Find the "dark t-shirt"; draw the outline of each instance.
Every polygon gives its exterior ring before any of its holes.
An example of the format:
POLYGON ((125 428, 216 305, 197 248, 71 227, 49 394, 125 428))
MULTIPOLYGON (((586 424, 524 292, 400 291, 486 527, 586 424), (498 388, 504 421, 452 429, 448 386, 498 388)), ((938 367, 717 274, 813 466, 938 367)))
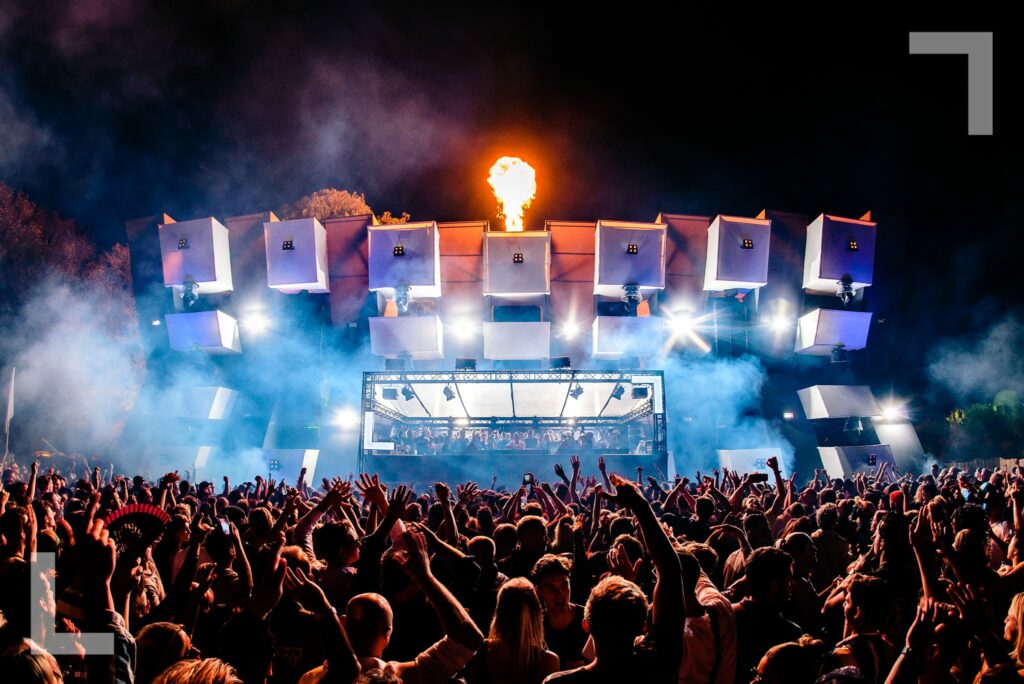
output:
POLYGON ((737 653, 736 680, 737 684, 746 684, 752 680, 754 670, 766 652, 773 646, 799 639, 803 632, 799 626, 782 616, 777 608, 745 598, 740 602, 732 605, 736 619, 737 641, 737 653))
POLYGON ((545 641, 548 649, 558 655, 563 667, 567 663, 585 661, 582 652, 587 640, 588 636, 583 627, 583 618, 584 610, 583 606, 572 604, 574 613, 570 622, 562 629, 557 629, 550 624, 545 617, 544 626, 545 641))
POLYGON ((603 666, 598 670, 589 670, 586 666, 563 672, 552 674, 544 680, 544 684, 620 684, 624 682, 636 682, 674 684, 678 681, 679 670, 683 651, 679 646, 682 642, 683 635, 680 621, 680 629, 674 628, 659 635, 656 629, 652 629, 635 647, 631 658, 612 663, 607 669, 603 666))

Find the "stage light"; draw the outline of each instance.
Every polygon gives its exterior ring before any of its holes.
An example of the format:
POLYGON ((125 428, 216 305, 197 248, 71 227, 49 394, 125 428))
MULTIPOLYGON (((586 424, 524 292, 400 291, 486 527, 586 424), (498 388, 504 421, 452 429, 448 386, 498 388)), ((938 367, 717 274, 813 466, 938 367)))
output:
POLYGON ((627 313, 626 315, 635 316, 639 305, 643 300, 639 285, 635 283, 628 283, 622 287, 624 292, 622 299, 627 313))
POLYGON ((197 301, 199 292, 199 286, 194 281, 188 281, 182 284, 182 301, 185 308, 188 309, 192 307, 197 301))
POLYGON ((625 388, 621 384, 617 384, 611 393, 611 396, 613 399, 620 400, 624 394, 625 388))
POLYGON ((694 322, 691 316, 686 312, 680 312, 670 317, 669 322, 670 328, 673 334, 677 337, 687 337, 694 332, 694 322))
POLYGON ((294 247, 293 240, 289 239, 287 240, 283 240, 282 245, 282 251, 294 251, 294 247))
POLYGON ((835 364, 846 363, 849 361, 849 353, 844 345, 837 345, 831 349, 831 362, 835 364))
POLYGON ((262 311, 255 311, 245 314, 241 320, 242 327, 248 332, 254 335, 259 335, 265 332, 270 326, 270 320, 262 311))
POLYGON ((562 325, 561 330, 562 336, 566 339, 574 339, 579 334, 580 330, 579 326, 574 322, 569 322, 562 325))
POLYGON ((474 335, 476 329, 471 320, 462 320, 458 320, 449 326, 449 330, 459 339, 465 341, 471 339, 474 335))
POLYGON ((882 410, 881 416, 884 421, 895 421, 904 418, 903 405, 895 402, 888 402, 883 404, 881 408, 882 410))
POLYGON ((476 371, 477 367, 477 360, 474 358, 456 358, 455 363, 455 371, 476 371))
POLYGON ((627 247, 626 253, 629 255, 638 255, 638 244, 634 243, 629 243, 627 247))
POLYGON ((575 387, 569 391, 569 396, 573 398, 574 400, 578 400, 580 396, 584 393, 584 391, 581 385, 578 382, 575 387))
POLYGON ((161 321, 160 319, 154 319, 151 321, 151 325, 155 327, 160 326, 162 322, 161 321))
POLYGON ((852 301, 856 294, 852 284, 852 276, 846 273, 837 284, 837 297, 839 297, 844 306, 848 305, 852 301))
POLYGON ((869 453, 866 457, 865 462, 867 466, 873 467, 877 467, 877 455, 874 453, 869 453))
POLYGON ((409 285, 400 284, 395 289, 395 294, 394 301, 400 313, 407 313, 409 308, 410 300, 409 285))
POLYGON ((575 425, 576 421, 575 417, 569 417, 566 421, 568 425, 575 425))
POLYGON ((456 395, 449 385, 446 385, 443 390, 443 393, 447 401, 451 401, 455 399, 456 395))
POLYGON ((468 418, 462 417, 455 420, 455 425, 462 427, 468 426, 470 422, 468 418))
POLYGON ((281 471, 281 465, 280 460, 276 459, 270 459, 268 465, 268 471, 281 471))
POLYGON ((405 249, 404 245, 400 244, 396 244, 393 249, 393 257, 401 257, 405 255, 405 249))
POLYGON ((382 399, 394 401, 398 399, 398 392, 396 388, 390 387, 382 388, 382 399))
POLYGON ((189 249, 189 243, 188 239, 183 238, 178 240, 178 250, 189 249))
POLYGON ((552 357, 549 361, 549 368, 552 370, 556 370, 571 369, 571 362, 570 357, 552 357))
POLYGON ((782 415, 783 419, 788 421, 789 420, 793 420, 795 417, 795 413, 792 411, 784 411, 782 415))
POLYGON ((793 326, 793 321, 789 318, 783 315, 776 315, 768 318, 768 324, 774 333, 784 333, 790 331, 793 326))
POLYGON ((405 400, 408 401, 412 400, 416 395, 414 391, 409 384, 402 387, 401 392, 405 400))
POLYGON ((649 395, 649 387, 645 386, 633 386, 631 394, 632 399, 636 400, 647 399, 649 395))
POLYGON ((742 238, 741 248, 746 250, 750 250, 754 248, 754 241, 750 238, 742 238))
POLYGON ((859 250, 859 246, 857 240, 853 239, 848 239, 847 250, 851 252, 855 252, 859 250))
POLYGON ((360 418, 358 413, 353 409, 349 407, 345 407, 338 410, 334 415, 332 422, 334 425, 343 430, 352 430, 359 427, 360 418))
POLYGON ((520 264, 524 263, 524 258, 523 253, 519 252, 513 253, 513 263, 520 264))

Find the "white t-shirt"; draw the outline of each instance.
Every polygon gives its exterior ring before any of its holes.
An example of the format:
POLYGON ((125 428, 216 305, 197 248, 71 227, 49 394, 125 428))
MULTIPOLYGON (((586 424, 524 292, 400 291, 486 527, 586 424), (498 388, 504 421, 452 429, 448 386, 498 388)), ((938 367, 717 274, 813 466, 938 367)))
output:
POLYGON ((736 623, 731 603, 702 572, 697 582, 695 591, 699 602, 707 608, 703 616, 686 617, 684 629, 684 655, 680 668, 678 680, 680 684, 732 684, 735 678, 736 662, 736 623), (719 647, 717 655, 711 617, 712 610, 717 617, 719 636, 719 647), (709 681, 717 657, 718 667, 714 682, 709 681))

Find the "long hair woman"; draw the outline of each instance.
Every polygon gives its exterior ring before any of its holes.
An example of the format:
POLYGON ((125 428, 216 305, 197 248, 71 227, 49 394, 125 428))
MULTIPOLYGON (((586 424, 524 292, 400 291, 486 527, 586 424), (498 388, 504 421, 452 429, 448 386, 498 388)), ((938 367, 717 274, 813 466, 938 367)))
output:
POLYGON ((498 592, 497 603, 488 638, 467 668, 467 678, 470 684, 489 682, 496 684, 539 684, 549 675, 559 670, 559 657, 545 648, 543 618, 540 601, 531 582, 525 578, 516 578, 505 583, 498 592))

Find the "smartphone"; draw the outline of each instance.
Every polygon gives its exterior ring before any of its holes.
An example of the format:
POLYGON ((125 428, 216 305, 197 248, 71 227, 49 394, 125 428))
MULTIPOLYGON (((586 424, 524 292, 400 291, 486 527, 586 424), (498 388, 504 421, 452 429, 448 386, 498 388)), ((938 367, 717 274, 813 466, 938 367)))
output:
POLYGON ((530 472, 528 472, 523 475, 522 485, 527 486, 534 486, 534 475, 530 472))
POLYGON ((217 517, 218 522, 220 531, 225 535, 231 535, 230 525, 226 517, 222 516, 217 517))
POLYGON ((749 480, 752 482, 767 482, 768 478, 768 473, 753 473, 749 480))

